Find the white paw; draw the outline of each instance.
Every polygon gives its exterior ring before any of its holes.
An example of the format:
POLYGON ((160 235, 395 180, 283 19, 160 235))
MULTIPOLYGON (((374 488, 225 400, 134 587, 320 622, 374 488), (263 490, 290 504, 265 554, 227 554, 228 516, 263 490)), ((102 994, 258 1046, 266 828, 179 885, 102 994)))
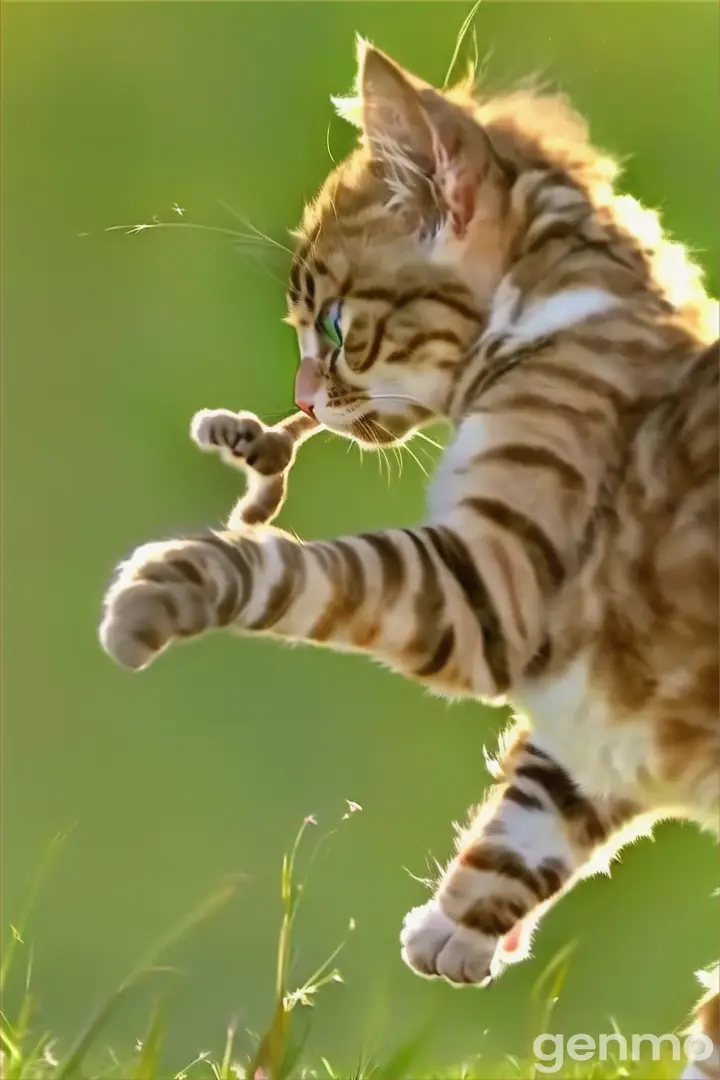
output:
POLYGON ((406 964, 419 974, 430 978, 439 976, 456 985, 486 985, 491 979, 493 958, 497 947, 497 940, 459 925, 451 920, 441 909, 437 899, 432 899, 427 903, 410 911, 405 918, 400 938, 402 946, 402 957, 406 964))
POLYGON ((108 606, 99 630, 100 643, 105 652, 121 666, 133 670, 143 670, 166 647, 174 633, 174 625, 168 614, 167 605, 162 586, 144 582, 135 582, 116 592, 108 606))
POLYGON ((192 439, 201 450, 217 452, 225 463, 245 471, 250 470, 263 476, 279 475, 287 468, 293 457, 294 447, 292 438, 287 431, 265 427, 255 415, 247 412, 235 413, 225 410, 202 410, 193 417, 190 433, 192 439))
POLYGON ((189 541, 151 542, 137 549, 121 568, 117 579, 109 589, 105 599, 104 617, 99 630, 100 643, 107 654, 123 667, 139 671, 148 666, 169 644, 174 637, 200 633, 208 624, 208 607, 202 587, 203 561, 196 556, 200 546, 189 541))
POLYGON ((204 409, 195 414, 191 422, 190 436, 201 450, 219 452, 224 456, 223 451, 229 452, 232 457, 243 459, 252 454, 253 448, 264 435, 264 427, 257 417, 250 413, 235 413, 225 409, 214 410, 204 409))

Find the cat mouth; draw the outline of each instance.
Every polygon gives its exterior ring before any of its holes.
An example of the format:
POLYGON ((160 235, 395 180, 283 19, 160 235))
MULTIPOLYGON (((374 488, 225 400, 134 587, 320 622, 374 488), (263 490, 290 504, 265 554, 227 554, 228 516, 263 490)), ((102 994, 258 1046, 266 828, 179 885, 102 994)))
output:
POLYGON ((341 436, 370 445, 378 442, 382 433, 378 425, 370 423, 369 400, 363 396, 340 400, 336 399, 321 403, 313 412, 314 416, 323 426, 341 436))
POLYGON ((317 418, 326 428, 342 436, 369 447, 391 445, 401 439, 408 431, 411 424, 396 417, 380 419, 374 411, 362 411, 353 409, 341 411, 322 410, 323 415, 317 418))
POLYGON ((341 407, 325 407, 317 418, 326 427, 345 437, 350 438, 367 447, 382 447, 401 443, 419 425, 431 418, 432 412, 417 402, 406 406, 405 402, 396 402, 401 406, 397 410, 379 411, 371 398, 356 398, 349 402, 344 400, 341 407))

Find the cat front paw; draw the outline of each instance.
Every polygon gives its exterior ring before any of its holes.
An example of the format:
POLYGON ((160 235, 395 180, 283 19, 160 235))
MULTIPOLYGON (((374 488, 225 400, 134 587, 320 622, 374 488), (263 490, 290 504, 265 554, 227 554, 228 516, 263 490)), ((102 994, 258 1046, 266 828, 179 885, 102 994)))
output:
POLYGON ((212 568, 207 563, 213 552, 205 550, 207 545, 190 541, 171 541, 144 544, 121 567, 105 598, 104 615, 99 631, 100 642, 105 652, 121 666, 134 670, 143 670, 168 646, 173 638, 195 636, 213 624, 212 590, 207 587, 213 580, 212 568))
POLYGON ((400 937, 404 962, 416 973, 427 978, 442 977, 454 986, 486 985, 492 978, 492 963, 499 940, 455 923, 442 909, 438 900, 434 898, 425 904, 413 909, 406 915, 400 937))
POLYGON ((234 467, 247 467, 262 475, 269 476, 283 472, 292 459, 293 442, 290 436, 283 432, 267 428, 254 414, 247 412, 234 413, 228 410, 212 410, 204 409, 195 414, 191 423, 190 435, 193 442, 204 452, 217 452, 224 461, 234 467))

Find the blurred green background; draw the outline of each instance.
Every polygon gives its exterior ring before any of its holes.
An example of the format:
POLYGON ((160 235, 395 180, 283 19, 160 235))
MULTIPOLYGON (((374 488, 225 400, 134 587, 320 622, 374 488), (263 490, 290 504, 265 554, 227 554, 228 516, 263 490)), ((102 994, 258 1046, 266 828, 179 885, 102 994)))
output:
MULTIPOLYGON (((187 438, 189 417, 200 407, 247 407, 273 418, 291 406, 295 345, 283 316, 283 252, 238 247, 221 234, 180 227, 128 236, 107 226, 179 219, 244 230, 231 210, 281 241, 337 155, 350 145, 351 133, 332 113, 328 96, 350 88, 356 29, 428 78, 442 81, 468 4, 451 3, 14 3, 3 10, 3 508, 4 512, 3 813, 4 924, 16 913, 22 886, 54 831, 78 823, 34 921, 35 983, 46 1023, 65 1038, 140 954, 228 871, 250 876, 231 908, 195 933, 169 957, 189 973, 175 994, 174 1058, 218 1044, 232 1014, 251 1029, 261 1025, 271 996, 280 856, 306 813, 330 828, 353 798, 365 809, 343 824, 332 851, 317 870, 300 928, 299 971, 309 972, 355 918, 358 927, 342 963, 346 985, 329 991, 316 1014, 310 1052, 348 1063, 368 1041, 379 1047, 433 1016, 437 1026, 427 1059, 449 1061, 475 1051, 522 1052, 532 1025, 529 988, 559 947, 577 936, 579 944, 553 1030, 607 1032, 611 1013, 628 1033, 671 1031, 696 994, 692 971, 717 955, 715 848, 690 827, 663 827, 605 878, 584 884, 546 919, 533 962, 511 971, 490 993, 462 993, 414 978, 399 961, 397 937, 402 915, 425 894, 406 871, 426 875, 429 857, 449 854, 452 822, 483 794, 482 742, 492 745, 505 717, 471 704, 449 707, 360 658, 219 637, 174 650, 142 677, 121 672, 100 652, 95 638, 102 593, 114 564, 137 542, 221 521, 238 490, 239 478, 194 450, 187 438)), ((625 186, 664 212, 671 230, 701 252, 716 291, 718 223, 718 7, 713 3, 509 3, 487 0, 474 19, 481 56, 492 50, 488 76, 504 83, 540 68, 588 114, 597 140, 629 159, 625 186)), ((375 461, 324 435, 302 450, 282 521, 307 538, 414 521, 422 509, 424 477, 411 459, 390 487, 375 461)), ((110 1041, 140 1035, 147 1005, 142 996, 124 1012, 110 1041)))

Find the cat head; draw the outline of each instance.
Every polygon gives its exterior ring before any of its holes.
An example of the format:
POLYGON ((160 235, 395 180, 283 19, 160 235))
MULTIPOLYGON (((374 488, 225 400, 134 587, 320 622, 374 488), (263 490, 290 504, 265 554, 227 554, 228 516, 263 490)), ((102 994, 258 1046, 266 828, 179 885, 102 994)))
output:
POLYGON ((489 278, 499 273, 500 244, 494 225, 498 215, 501 186, 481 130, 459 106, 406 72, 379 51, 360 42, 356 99, 335 102, 339 112, 362 130, 356 150, 333 171, 303 215, 290 277, 289 320, 297 329, 301 359, 296 386, 297 403, 327 427, 370 445, 400 441, 417 426, 441 415, 453 378, 484 323, 473 282, 464 279, 463 264, 466 251, 477 238, 477 217, 486 210, 489 278))
MULTIPOLYGON (((522 107, 541 99, 525 93, 481 105, 467 85, 441 92, 409 73, 377 49, 360 40, 358 50, 357 97, 334 101, 340 114, 360 128, 359 146, 328 177, 316 198, 306 207, 297 238, 288 289, 289 321, 297 330, 301 359, 296 382, 296 403, 330 429, 370 445, 400 441, 419 425, 445 415, 450 395, 471 349, 485 328, 490 301, 507 267, 513 240, 513 195, 523 171, 549 164, 537 137, 537 116, 522 124, 522 107)), ((588 161, 584 125, 556 99, 548 99, 556 113, 550 127, 556 147, 575 154, 578 173, 588 161)))

